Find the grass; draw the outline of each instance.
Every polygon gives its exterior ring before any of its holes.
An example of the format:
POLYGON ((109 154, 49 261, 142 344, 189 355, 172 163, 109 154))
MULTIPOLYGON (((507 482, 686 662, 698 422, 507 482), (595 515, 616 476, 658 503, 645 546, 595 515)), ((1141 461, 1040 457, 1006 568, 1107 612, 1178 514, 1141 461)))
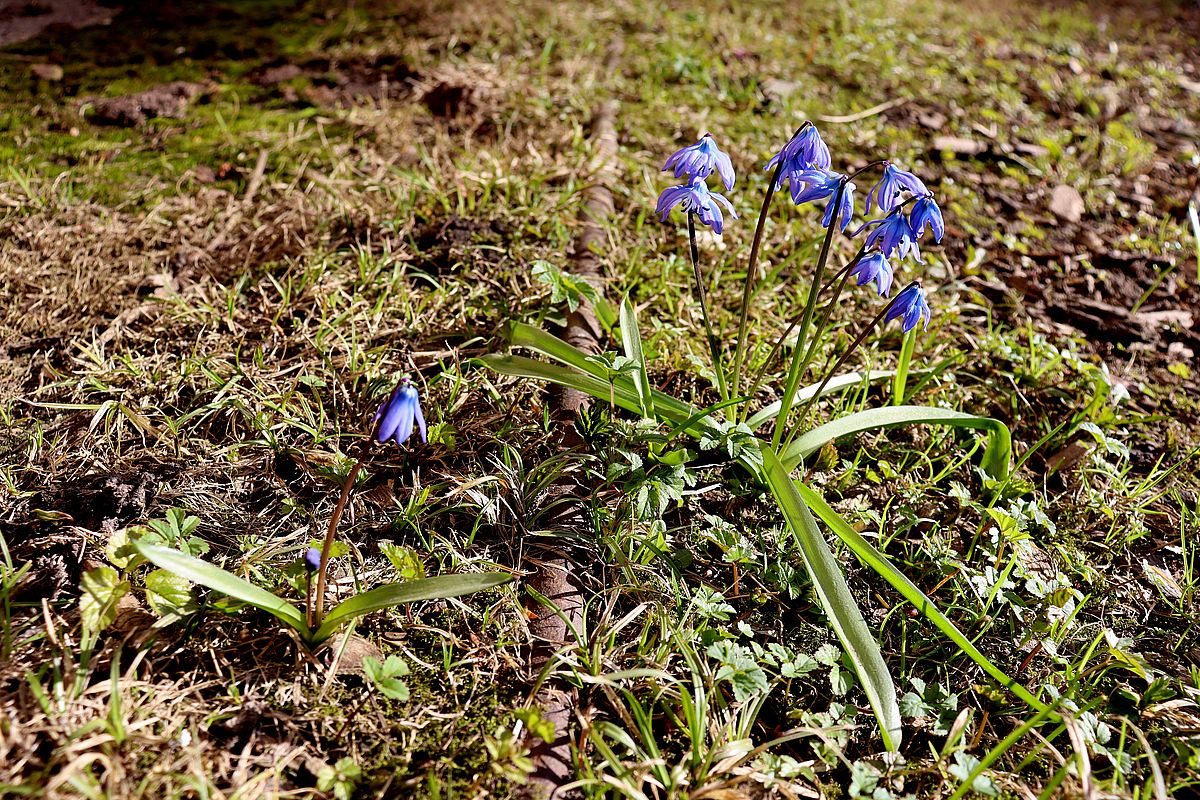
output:
MULTIPOLYGON (((524 734, 541 720, 525 710, 540 680, 575 686, 580 698, 572 764, 585 796, 949 796, 963 787, 1008 796, 1181 796, 1200 782, 1196 446, 1200 446, 1193 334, 1174 322, 1158 340, 1123 340, 1083 329, 1064 297, 1097 297, 1152 313, 1196 307, 1187 195, 1196 158, 1197 97, 1180 83, 1196 45, 1179 26, 1066 4, 1031 10, 916 2, 800 14, 787 4, 690 8, 642 1, 610 8, 531 4, 494 15, 414 4, 222 3, 209 20, 168 18, 17 45, 0 64, 0 199, 0 417, 1 543, 0 787, 27 796, 509 796, 529 771, 524 734), (913 168, 937 189, 950 231, 923 271, 936 316, 917 341, 906 391, 919 402, 994 416, 1011 425, 1020 470, 1000 485, 979 474, 973 436, 929 427, 837 442, 808 465, 808 478, 990 657, 1067 713, 1041 716, 999 689, 882 582, 843 553, 851 587, 904 694, 904 760, 883 760, 871 717, 770 502, 735 469, 701 459, 683 467, 650 459, 651 432, 599 403, 579 425, 584 446, 562 454, 543 390, 474 367, 505 320, 554 321, 562 312, 530 266, 544 260, 565 270, 590 169, 586 122, 596 101, 619 98, 620 177, 605 257, 609 300, 631 296, 657 388, 687 399, 714 397, 692 363, 706 354, 682 236, 651 216, 664 156, 707 128, 735 158, 739 222, 702 248, 718 328, 732 330, 764 161, 801 119, 814 116, 841 163, 886 156, 913 168), (596 488, 586 499, 585 625, 540 676, 528 669, 528 618, 539 606, 514 587, 368 616, 346 645, 310 655, 257 611, 221 614, 219 597, 196 594, 199 609, 161 627, 144 569, 127 573, 132 589, 90 649, 80 611, 81 575, 107 562, 113 534, 184 508, 214 561, 295 601, 298 554, 322 532, 368 416, 405 371, 421 386, 432 442, 410 454, 377 449, 342 528, 337 591, 398 579, 394 544, 431 574, 498 569, 523 571, 530 541, 563 542, 555 483, 567 473, 596 488), (77 111, 79 98, 133 93, 176 79, 209 86, 182 116, 128 129, 95 126, 77 111), (365 656, 404 659, 408 700, 395 700, 353 666, 365 656), (1082 192, 1085 223, 1061 225, 1048 210, 1050 190, 1062 183, 1082 192), (987 150, 969 158, 934 145, 937 135, 979 140, 987 150), (908 102, 852 123, 820 122, 896 98, 908 102), (30 79, 29 62, 62 59, 62 82, 30 79), (286 62, 304 69, 282 85, 262 83, 262 70, 286 62), (601 70, 610 39, 626 45, 616 73, 601 70), (260 152, 266 168, 248 200, 260 152)), ((763 255, 772 283, 753 306, 754 341, 767 341, 801 311, 820 229, 815 213, 776 206, 763 255)), ((820 421, 892 400, 885 384, 832 396, 816 408, 820 421)), ((824 357, 835 359, 871 304, 857 293, 838 311, 824 357)), ((872 339, 855 368, 894 368, 903 342, 895 329, 872 339)))

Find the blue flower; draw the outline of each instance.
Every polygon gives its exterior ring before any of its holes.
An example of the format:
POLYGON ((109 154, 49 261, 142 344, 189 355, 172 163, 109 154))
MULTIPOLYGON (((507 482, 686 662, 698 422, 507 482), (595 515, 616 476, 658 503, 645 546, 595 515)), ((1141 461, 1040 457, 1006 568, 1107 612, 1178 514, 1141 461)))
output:
POLYGON ((945 233, 945 227, 942 214, 932 194, 926 194, 914 202, 910 215, 910 225, 918 237, 923 236, 926 228, 932 231, 935 241, 940 243, 945 233))
MULTIPOLYGON (((794 202, 798 205, 836 195, 839 186, 845 181, 845 187, 841 195, 838 212, 841 224, 840 229, 844 231, 853 215, 853 194, 856 186, 838 173, 819 169, 812 169, 793 174, 790 179, 790 191, 794 202)), ((831 224, 834 213, 832 200, 826 207, 822 223, 827 229, 831 224)))
POLYGON ((669 157, 661 171, 667 171, 673 168, 675 177, 686 175, 693 179, 705 179, 716 170, 727 190, 732 190, 735 182, 735 175, 729 155, 720 150, 711 134, 705 133, 697 143, 683 148, 669 157))
POLYGON ((311 573, 319 570, 321 563, 321 551, 317 548, 311 547, 306 549, 303 560, 306 571, 311 573))
POLYGON ((923 328, 927 328, 931 313, 930 307, 926 299, 922 288, 919 283, 914 282, 901 291, 891 303, 885 315, 885 322, 898 318, 902 318, 902 330, 906 333, 915 328, 920 322, 923 316, 925 323, 923 328))
POLYGON ((408 378, 403 377, 388 400, 381 405, 374 416, 373 423, 377 423, 375 438, 377 442, 382 443, 393 439, 398 445, 403 445, 412 434, 415 422, 423 442, 427 441, 426 434, 426 426, 417 391, 408 378))
POLYGON ((916 235, 905 214, 896 212, 881 220, 873 220, 866 223, 855 231, 853 235, 857 236, 865 227, 878 226, 866 237, 865 248, 878 247, 884 256, 890 258, 895 252, 902 258, 911 255, 916 262, 924 264, 918 248, 916 235))
POLYGON ((772 170, 782 161, 784 166, 774 189, 781 189, 785 180, 791 181, 794 190, 795 181, 804 182, 799 176, 804 171, 813 169, 828 170, 831 165, 831 156, 828 148, 814 125, 804 125, 778 153, 771 158, 765 169, 772 170))
POLYGON ((875 251, 857 261, 850 271, 849 276, 857 278, 857 285, 862 286, 874 280, 877 284, 879 297, 888 297, 894 274, 892 267, 882 252, 875 251))
POLYGON ((869 192, 866 206, 868 213, 873 203, 882 212, 891 212, 898 203, 898 196, 901 191, 907 191, 914 195, 925 195, 930 194, 921 180, 911 173, 902 170, 890 163, 884 165, 883 177, 869 192))
POLYGON ((661 214, 662 221, 666 221, 672 209, 681 204, 684 212, 695 213, 702 223, 709 226, 719 235, 723 230, 723 216, 719 204, 724 205, 734 219, 738 217, 731 203, 721 194, 710 192, 703 179, 693 178, 689 184, 670 187, 663 191, 657 203, 656 212, 661 214))

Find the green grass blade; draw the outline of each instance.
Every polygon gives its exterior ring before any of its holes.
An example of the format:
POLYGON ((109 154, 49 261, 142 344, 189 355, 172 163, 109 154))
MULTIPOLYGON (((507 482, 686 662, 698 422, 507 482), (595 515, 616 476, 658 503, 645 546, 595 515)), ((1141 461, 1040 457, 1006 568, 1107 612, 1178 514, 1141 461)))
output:
POLYGON ((401 604, 419 601, 450 598, 485 590, 511 581, 513 576, 503 573, 445 575, 384 585, 347 599, 331 610, 313 637, 314 643, 319 643, 329 638, 342 623, 374 611, 401 604))
POLYGON ((982 669, 1006 688, 1039 712, 1048 707, 1021 684, 1006 674, 975 647, 953 622, 942 613, 935 603, 892 564, 890 560, 863 537, 815 491, 802 483, 797 483, 797 490, 807 505, 865 564, 891 584, 906 599, 982 669))
MULTIPOLYGON (((864 373, 854 372, 837 376, 829 380, 821 392, 822 396, 860 385, 865 382, 870 383, 890 377, 895 374, 895 370, 871 370, 864 373)), ((780 401, 776 401, 763 408, 748 419, 747 423, 751 430, 756 430, 764 424, 774 419, 778 414, 781 405, 780 401)), ((812 398, 821 384, 812 384, 798 390, 796 396, 796 402, 803 402, 812 398)))
POLYGON ((198 584, 268 612, 297 631, 306 639, 310 638, 311 632, 305 622, 304 615, 299 609, 267 591, 250 583, 235 575, 210 563, 170 548, 134 541, 133 546, 140 555, 160 568, 198 584))
POLYGON ((1002 479, 1008 476, 1010 470, 1011 448, 1011 435, 1006 425, 998 420, 945 409, 917 406, 904 405, 870 409, 847 415, 813 429, 798 437, 787 446, 780 457, 787 470, 793 469, 807 456, 839 437, 875 429, 914 424, 940 424, 986 431, 990 435, 980 466, 993 478, 1002 479))
POLYGON ((629 300, 625 298, 620 309, 620 326, 622 342, 626 357, 636 364, 637 372, 634 384, 641 406, 642 416, 647 419, 654 419, 654 407, 642 343, 635 312, 629 300))
POLYGON ((819 598, 834 630, 854 665, 860 682, 876 716, 885 747, 892 752, 898 750, 902 740, 901 719, 895 687, 875 637, 867 626, 849 589, 842 571, 791 477, 772 448, 764 444, 761 448, 764 462, 764 476, 795 537, 819 598))
MULTIPOLYGON (((566 367, 519 356, 490 354, 478 360, 500 374, 550 382, 576 389, 605 402, 610 400, 610 384, 607 379, 566 367)), ((720 433, 719 425, 705 418, 706 414, 695 407, 652 388, 651 392, 656 418, 676 424, 688 423, 685 432, 698 438, 706 432, 720 433)), ((618 378, 612 385, 611 396, 617 405, 634 413, 641 413, 641 404, 632 382, 627 378, 618 378)))

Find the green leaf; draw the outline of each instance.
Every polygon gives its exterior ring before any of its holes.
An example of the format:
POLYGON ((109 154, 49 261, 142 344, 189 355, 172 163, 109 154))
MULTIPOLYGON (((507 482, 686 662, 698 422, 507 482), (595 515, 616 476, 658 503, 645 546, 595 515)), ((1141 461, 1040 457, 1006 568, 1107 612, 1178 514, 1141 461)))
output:
POLYGON ((89 570, 83 574, 81 581, 80 614, 85 638, 93 640, 102 631, 112 624, 117 614, 119 601, 130 589, 129 581, 120 580, 116 570, 107 566, 101 566, 89 570))
POLYGON ((889 559, 866 540, 815 491, 801 482, 796 482, 795 486, 806 505, 869 567, 886 580, 935 625, 981 668, 1004 686, 1031 706, 1040 711, 1046 708, 1046 704, 1040 701, 1022 685, 1008 676, 983 655, 919 588, 892 564, 889 559))
POLYGON ((347 599, 331 610, 311 639, 316 644, 329 638, 342 623, 377 610, 411 602, 455 597, 495 587, 513 580, 512 576, 504 573, 467 574, 445 575, 399 583, 387 584, 347 599))
POLYGON ((994 478, 1003 479, 1009 475, 1011 452, 1011 435, 1006 425, 998 420, 945 409, 916 406, 895 406, 865 410, 847 415, 813 429, 798 437, 785 448, 780 459, 785 469, 790 472, 806 457, 837 438, 869 430, 913 424, 941 424, 985 431, 990 435, 981 463, 983 470, 994 478))
POLYGON ((529 733, 545 742, 552 743, 556 736, 555 724, 543 716, 541 709, 534 707, 515 709, 514 716, 523 722, 529 733))
MULTIPOLYGON (((864 373, 854 372, 837 376, 829 380, 821 392, 823 396, 867 383, 872 383, 893 376, 895 370, 871 370, 864 373)), ((775 401, 761 409, 747 420, 747 424, 752 430, 756 430, 764 424, 772 420, 778 415, 781 405, 781 401, 775 401)), ((821 384, 812 384, 798 390, 794 402, 800 403, 812 399, 821 384)))
POLYGON ((382 694, 392 699, 403 702, 409 699, 409 689, 406 682, 400 679, 409 673, 407 665, 402 659, 395 655, 389 655, 382 664, 376 659, 370 656, 364 657, 362 664, 364 673, 382 694))
POLYGON ((654 419, 654 407, 641 338, 634 309, 627 296, 622 303, 620 310, 620 325, 622 344, 626 355, 636 366, 634 386, 640 403, 642 416, 647 419, 654 419))
POLYGON ((133 546, 142 557, 159 567, 194 583, 201 585, 268 612, 297 631, 307 640, 311 640, 311 633, 300 610, 267 591, 248 582, 210 563, 175 550, 138 541, 133 546))
POLYGON ((873 633, 867 626, 851 593, 841 569, 791 477, 772 448, 765 444, 761 447, 764 464, 764 476, 794 535, 820 601, 838 638, 854 666, 859 680, 877 718, 885 747, 891 751, 897 751, 903 737, 896 690, 873 633))
POLYGON ((409 547, 396 545, 391 543, 381 543, 379 547, 381 551, 397 571, 401 581, 407 581, 424 578, 426 574, 424 563, 417 551, 409 547))
POLYGON ((172 615, 183 615, 195 612, 198 608, 192 593, 191 581, 164 569, 151 571, 145 578, 146 598, 153 611, 161 617, 172 615))

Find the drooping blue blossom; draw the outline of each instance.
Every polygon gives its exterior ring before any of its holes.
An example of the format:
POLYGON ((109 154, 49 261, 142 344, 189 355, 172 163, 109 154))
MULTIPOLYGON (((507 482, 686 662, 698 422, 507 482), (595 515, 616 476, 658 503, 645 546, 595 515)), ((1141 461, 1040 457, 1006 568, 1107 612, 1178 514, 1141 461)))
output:
POLYGON ((869 221, 857 229, 853 235, 857 236, 864 229, 875 226, 866 238, 865 247, 869 248, 876 247, 889 259, 896 253, 902 258, 911 255, 916 263, 924 264, 919 251, 916 234, 913 230, 907 217, 902 212, 895 212, 882 219, 869 221))
POLYGON ((875 251, 858 260, 851 269, 849 275, 857 279, 857 285, 862 286, 873 281, 877 283, 879 297, 888 297, 894 275, 892 267, 882 252, 875 251))
POLYGON ((695 214, 702 223, 709 226, 718 234, 722 233, 724 221, 720 206, 724 205, 734 220, 738 217, 732 205, 723 195, 710 191, 702 178, 693 178, 688 184, 669 187, 662 192, 656 206, 656 213, 661 214, 662 221, 666 221, 675 206, 681 205, 683 211, 695 214))
POLYGON ((662 171, 672 170, 676 178, 686 175, 693 179, 706 179, 716 170, 727 190, 732 190, 735 182, 735 175, 729 155, 720 150, 711 134, 705 133, 697 143, 680 149, 669 157, 663 167, 662 171))
POLYGON ((900 191, 907 191, 914 195, 925 195, 929 193, 923 182, 913 174, 903 170, 890 163, 885 163, 882 179, 868 192, 866 207, 868 213, 873 203, 881 212, 890 212, 895 208, 899 200, 900 191))
POLYGON ((823 141, 816 127, 812 125, 804 125, 784 146, 780 151, 771 158, 765 169, 769 171, 774 169, 782 160, 783 164, 779 179, 776 183, 775 190, 781 189, 785 180, 791 182, 794 193, 796 181, 803 183, 803 179, 798 176, 805 171, 814 169, 827 170, 831 167, 831 157, 828 147, 823 141))
POLYGON ((304 566, 306 570, 311 573, 319 570, 321 563, 321 552, 319 548, 311 547, 306 549, 304 556, 304 566))
MULTIPOLYGON (((840 185, 844 182, 845 186, 838 204, 838 216, 840 223, 840 229, 844 231, 853 215, 853 194, 856 186, 851 182, 845 180, 844 176, 838 173, 821 169, 810 169, 792 175, 790 179, 790 192, 795 205, 835 196, 840 185)), ((826 207, 822 223, 827 228, 831 225, 834 215, 833 200, 826 207)))
POLYGON ((412 434, 415 423, 419 431, 422 442, 426 442, 426 425, 423 415, 417 390, 407 377, 403 377, 387 401, 380 405, 372 422, 377 424, 374 438, 381 444, 390 440, 394 441, 399 445, 403 445, 412 434))
POLYGON ((931 313, 930 307, 926 299, 922 288, 919 283, 914 282, 901 291, 891 303, 885 315, 885 322, 900 318, 902 322, 902 330, 906 333, 912 330, 924 319, 924 328, 927 328, 931 313))
POLYGON ((935 241, 940 243, 945 233, 945 227, 943 217, 939 208, 931 193, 922 196, 914 202, 910 215, 910 225, 918 238, 924 235, 926 228, 932 231, 935 241))

